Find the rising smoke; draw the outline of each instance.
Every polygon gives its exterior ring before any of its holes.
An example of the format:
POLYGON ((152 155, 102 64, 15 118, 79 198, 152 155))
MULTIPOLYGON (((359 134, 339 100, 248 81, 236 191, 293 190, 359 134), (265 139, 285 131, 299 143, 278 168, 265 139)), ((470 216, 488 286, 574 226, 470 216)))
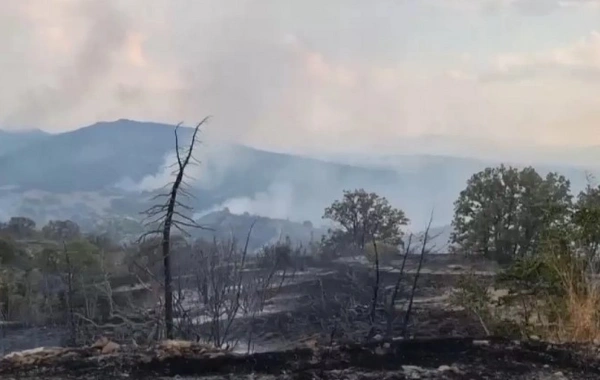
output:
MULTIPOLYGON (((96 95, 96 91, 110 74, 127 39, 129 21, 127 16, 114 7, 111 1, 101 1, 93 0, 80 2, 64 2, 60 7, 70 18, 87 20, 86 25, 80 33, 81 39, 79 47, 66 65, 57 69, 51 83, 41 83, 37 86, 29 89, 18 99, 17 107, 5 115, 3 125, 26 125, 41 126, 50 120, 58 120, 69 117, 83 103, 87 102, 96 95)), ((21 12, 32 12, 31 21, 35 22, 36 12, 43 12, 43 5, 40 1, 24 0, 20 8, 21 12)))
MULTIPOLYGON (((232 214, 240 214, 247 213, 277 219, 287 219, 302 220, 302 215, 298 215, 298 210, 293 207, 297 196, 292 185, 288 183, 272 183, 266 191, 258 192, 251 196, 237 197, 229 199, 220 204, 198 213, 193 216, 199 218, 212 212, 228 209, 232 214)), ((315 215, 310 215, 309 220, 314 219, 315 215)))
POLYGON ((181 120, 199 120, 210 113, 220 120, 218 133, 223 139, 288 150, 334 151, 338 150, 401 149, 405 136, 429 133, 496 137, 502 133, 527 139, 522 128, 506 119, 511 113, 492 105, 513 99, 514 94, 482 88, 474 75, 427 68, 404 60, 412 38, 405 28, 406 9, 411 2, 386 2, 386 13, 402 18, 396 23, 380 23, 382 9, 367 2, 321 1, 283 2, 247 0, 228 2, 214 0, 187 2, 160 0, 23 0, 0 3, 0 25, 11 29, 0 35, 0 44, 9 47, 16 59, 3 63, 0 120, 3 125, 25 125, 63 129, 89 125, 99 120, 134 119, 172 123, 181 120), (508 127, 513 125, 519 130, 518 135, 508 127), (356 22, 356 14, 361 14, 361 23, 356 22), (313 17, 317 8, 320 17, 313 17))
MULTIPOLYGON (((234 166, 243 167, 244 161, 236 160, 235 153, 235 146, 215 138, 209 140, 201 139, 195 143, 191 161, 185 171, 185 181, 187 185, 206 190, 214 189, 221 184, 229 169, 234 166)), ((123 179, 115 186, 127 191, 142 192, 150 192, 162 189, 174 180, 178 169, 177 153, 173 150, 165 155, 161 165, 154 174, 148 175, 136 183, 129 178, 123 179)), ((185 138, 189 133, 180 133, 180 152, 182 157, 187 150, 190 141, 185 138)), ((200 131, 200 136, 210 136, 210 125, 200 131)))

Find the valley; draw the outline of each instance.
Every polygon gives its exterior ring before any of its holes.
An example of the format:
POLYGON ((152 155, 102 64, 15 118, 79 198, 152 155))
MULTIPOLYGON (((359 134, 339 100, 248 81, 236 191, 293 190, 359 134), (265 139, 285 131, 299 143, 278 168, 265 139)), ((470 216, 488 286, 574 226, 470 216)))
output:
MULTIPOLYGON (((272 358, 292 355, 293 379, 317 373, 305 365, 304 349, 327 368, 328 378, 345 377, 344 363, 351 361, 353 377, 372 378, 385 367, 386 376, 402 378, 449 378, 468 374, 473 378, 549 378, 560 372, 575 379, 588 378, 580 363, 539 358, 515 367, 482 365, 490 351, 472 346, 480 340, 494 352, 511 352, 515 341, 526 354, 536 356, 539 348, 527 346, 533 333, 554 342, 553 334, 565 334, 580 344, 586 341, 578 330, 555 331, 542 316, 529 316, 529 308, 542 308, 537 298, 520 299, 522 281, 533 281, 519 271, 519 265, 560 269, 553 261, 529 262, 509 257, 503 238, 514 246, 512 255, 538 250, 537 241, 550 242, 541 217, 533 219, 535 236, 525 241, 529 215, 546 212, 524 195, 555 199, 547 210, 563 210, 554 217, 562 223, 571 211, 592 209, 585 196, 594 197, 589 168, 574 165, 563 168, 569 180, 554 173, 545 176, 526 166, 504 166, 485 159, 423 155, 393 156, 381 162, 351 162, 270 152, 239 145, 219 145, 219 149, 199 147, 200 164, 190 169, 182 199, 177 205, 179 219, 193 224, 170 233, 169 253, 173 298, 173 326, 185 349, 177 348, 172 360, 206 360, 212 371, 172 370, 159 363, 144 375, 218 376, 222 368, 210 361, 220 357, 240 364, 240 374, 257 371, 267 377, 279 368, 272 358), (516 219, 522 226, 499 226, 484 218, 478 222, 497 231, 496 239, 487 239, 459 213, 473 213, 459 204, 479 195, 472 187, 478 177, 498 193, 504 220, 516 219), (423 344, 422 356, 407 356, 401 347, 423 344), (471 352, 468 360, 438 348, 471 352), (500 192, 499 180, 517 195, 500 192), (478 244, 487 244, 488 253, 477 254, 478 244), (386 367, 377 356, 397 362, 386 367), (579 193, 576 203, 570 197, 570 192, 579 193), (439 361, 423 361, 433 354, 439 361), (517 198, 521 208, 510 206, 517 198), (250 368, 245 360, 257 360, 250 368), (368 362, 382 365, 375 370, 368 362)), ((159 237, 139 238, 156 225, 145 223, 143 211, 156 206, 174 177, 166 167, 174 160, 169 143, 173 126, 120 119, 61 134, 34 137, 0 153, 0 169, 9 174, 0 179, 0 213, 7 222, 0 225, 0 303, 3 315, 0 331, 1 375, 36 373, 67 378, 77 373, 69 365, 91 365, 88 358, 99 356, 118 375, 134 375, 138 359, 138 349, 164 343, 164 264, 159 237), (119 353, 111 356, 93 346, 107 343, 119 353), (137 145, 136 154, 127 153, 126 145, 137 145), (73 356, 63 363, 62 354, 73 356)), ((492 198, 479 201, 482 207, 497 207, 492 198)), ((584 244, 579 235, 572 233, 573 244, 584 244)), ((556 294, 539 293, 557 303, 556 294)), ((584 361, 585 346, 576 347, 584 361)), ((542 258, 558 261, 560 255, 542 258)))

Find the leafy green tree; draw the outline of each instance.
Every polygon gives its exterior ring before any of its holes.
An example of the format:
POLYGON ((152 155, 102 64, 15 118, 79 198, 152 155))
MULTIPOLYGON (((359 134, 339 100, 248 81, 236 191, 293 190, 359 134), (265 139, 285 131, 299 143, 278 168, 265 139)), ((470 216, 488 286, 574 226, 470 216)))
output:
POLYGON ((540 177, 532 168, 526 168, 521 173, 521 179, 520 206, 518 210, 518 227, 517 240, 518 248, 515 252, 521 257, 533 252, 538 252, 541 242, 555 234, 560 234, 569 228, 572 211, 572 196, 570 192, 570 182, 563 176, 551 172, 544 178, 540 177))
POLYGON ((66 247, 56 246, 52 246, 46 247, 37 254, 35 260, 36 266, 46 273, 64 273, 71 270, 81 274, 86 273, 93 273, 99 270, 101 257, 99 248, 86 240, 78 239, 66 243, 66 247))
POLYGON ((494 168, 488 168, 472 176, 467 182, 467 187, 460 194, 455 204, 455 214, 452 222, 454 229, 451 239, 454 249, 466 253, 478 253, 488 256, 505 259, 524 256, 537 250, 542 237, 550 230, 560 228, 568 224, 572 206, 572 198, 570 194, 570 183, 562 176, 552 172, 543 178, 531 166, 520 170, 502 165, 494 168))
POLYGON ((18 239, 29 238, 33 237, 35 234, 36 222, 26 217, 12 217, 9 221, 4 227, 3 230, 11 236, 18 239))
POLYGON ((584 191, 580 192, 574 207, 573 222, 579 247, 584 250, 588 257, 593 258, 597 256, 600 245, 600 186, 594 187, 588 185, 584 191))
POLYGON ((501 166, 497 168, 488 168, 474 175, 468 180, 466 189, 461 192, 458 199, 455 203, 455 213, 453 223, 454 231, 450 240, 462 251, 466 253, 481 253, 487 256, 496 248, 504 245, 501 249, 510 250, 506 243, 514 232, 516 208, 516 196, 518 189, 518 173, 517 169, 501 166))
POLYGON ((12 239, 6 238, 0 238, 0 265, 4 265, 4 266, 12 264, 17 257, 17 253, 18 249, 15 243, 12 239))
POLYGON ((52 220, 46 225, 42 228, 42 232, 43 236, 47 239, 58 241, 68 241, 79 238, 81 235, 80 228, 78 224, 70 220, 52 220))
POLYGON ((401 244, 403 235, 402 227, 406 225, 409 221, 402 210, 392 207, 385 197, 381 197, 374 192, 368 193, 363 188, 352 191, 344 191, 342 199, 334 201, 330 207, 326 207, 323 218, 333 220, 339 227, 330 231, 330 235, 349 243, 362 249, 374 239, 384 243, 397 246, 401 244))

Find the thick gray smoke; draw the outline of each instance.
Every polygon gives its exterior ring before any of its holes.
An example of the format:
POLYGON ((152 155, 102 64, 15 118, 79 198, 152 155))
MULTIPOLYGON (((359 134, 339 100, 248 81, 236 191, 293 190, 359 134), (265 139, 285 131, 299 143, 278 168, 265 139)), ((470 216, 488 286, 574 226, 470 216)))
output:
POLYGON ((298 213, 298 209, 294 207, 294 201, 297 197, 294 193, 294 187, 288 183, 272 183, 267 190, 249 196, 237 197, 229 199, 209 209, 197 213, 194 217, 199 218, 213 211, 219 211, 227 208, 231 213, 238 214, 248 213, 252 215, 258 215, 276 219, 313 220, 315 215, 306 214, 302 215, 298 213))
MULTIPOLYGON (((6 116, 3 124, 8 125, 26 124, 36 126, 41 126, 49 120, 63 117, 67 117, 83 103, 94 97, 96 89, 101 86, 112 70, 119 55, 122 51, 127 38, 129 20, 127 16, 114 7, 111 1, 91 0, 78 2, 71 7, 72 17, 79 18, 87 21, 83 31, 80 47, 66 65, 58 69, 51 85, 42 85, 32 88, 18 99, 18 107, 6 116)), ((40 3, 25 0, 32 8, 40 3)), ((45 57, 49 60, 54 57, 45 57)))
MULTIPOLYGON (((244 165, 244 163, 236 159, 234 151, 236 147, 216 139, 210 139, 199 141, 195 144, 190 163, 186 169, 186 176, 185 180, 188 185, 204 189, 211 189, 220 185, 228 170, 235 165, 239 167, 244 165)), ((175 179, 177 167, 177 156, 174 150, 165 155, 162 163, 155 173, 146 176, 139 181, 135 182, 128 178, 124 179, 115 186, 128 191, 145 192, 152 192, 163 188, 175 179)), ((190 142, 182 138, 179 143, 183 145, 180 150, 182 158, 190 142)), ((201 131, 210 135, 209 127, 201 131)))
MULTIPOLYGON (((263 148, 292 152, 368 154, 380 153, 401 154, 411 150, 414 135, 469 138, 458 150, 477 155, 494 149, 479 140, 509 141, 512 149, 517 141, 560 145, 593 142, 597 137, 598 114, 597 81, 573 80, 573 69, 598 74, 600 33, 575 31, 567 25, 584 25, 573 18, 564 23, 557 22, 578 4, 593 4, 596 0, 485 0, 388 1, 306 0, 301 1, 219 0, 187 1, 159 0, 24 0, 0 2, 0 45, 7 49, 0 64, 0 125, 46 127, 56 130, 84 126, 100 120, 133 119, 172 123, 181 120, 192 122, 212 114, 214 118, 197 158, 212 164, 194 167, 189 173, 199 187, 217 187, 228 169, 245 164, 213 141, 240 142, 263 148), (556 15, 545 26, 566 37, 560 41, 536 40, 538 24, 549 11, 556 15), (483 12, 468 13, 467 23, 462 8, 481 10, 484 3, 503 13, 507 22, 486 22, 498 16, 483 12), (510 51, 524 33, 532 36, 526 49, 510 51), (521 18, 533 14, 540 16, 534 24, 521 18), (449 29, 454 32, 451 45, 443 39, 449 29), (473 40, 470 36, 481 31, 484 38, 473 40), (487 73, 498 80, 485 81, 487 73), (382 17, 389 17, 394 22, 382 22, 382 17), (514 33, 507 25, 519 26, 514 33)), ((385 193, 399 208, 414 209, 413 220, 436 204, 448 201, 429 188, 417 189, 415 183, 399 184, 396 188, 377 183, 343 184, 323 172, 291 167, 280 173, 270 173, 272 181, 268 190, 222 202, 232 209, 276 216, 315 216, 346 187, 363 186, 385 193), (297 183, 308 183, 318 190, 297 192, 297 183), (412 201, 417 194, 423 198, 418 205, 412 201)), ((174 155, 168 154, 162 169, 136 183, 124 180, 119 186, 136 191, 157 189, 169 181, 174 155)), ((432 154, 440 151, 428 136, 423 144, 432 154)), ((451 177, 435 190, 451 188, 450 181, 464 182, 464 178, 451 177)))
MULTIPOLYGON (((511 23, 530 25, 517 18, 529 13, 567 12, 565 4, 593 4, 597 1, 488 0, 484 2, 460 0, 437 1, 359 2, 310 0, 294 2, 246 0, 230 2, 216 0, 175 2, 167 0, 25 0, 0 2, 0 44, 8 49, 1 64, 0 119, 4 124, 62 129, 122 118, 166 122, 199 120, 208 114, 218 117, 221 138, 285 150, 344 151, 376 149, 391 152, 401 150, 407 136, 434 134, 528 141, 541 136, 544 143, 573 142, 578 134, 565 133, 565 126, 577 125, 581 132, 579 142, 595 136, 597 104, 590 100, 595 89, 559 75, 578 69, 590 72, 597 68, 597 36, 593 33, 557 43, 556 48, 546 48, 547 42, 540 43, 539 50, 516 55, 506 50, 506 41, 519 38, 525 30, 505 35, 495 52, 493 43, 465 42, 472 33, 456 10, 487 2, 511 13, 511 23), (536 85, 507 80, 515 72, 525 71, 536 77, 536 85), (446 30, 456 30, 457 39, 451 48, 440 40, 446 30), (492 83, 481 81, 485 74, 503 73, 502 80, 492 83), (382 15, 395 19, 395 23, 381 22, 382 15), (542 70, 548 66, 557 67, 557 71, 542 70), (465 5, 451 8, 447 4, 465 5), (547 88, 561 89, 550 93, 547 88)), ((485 25, 486 18, 497 16, 482 14, 476 25, 485 25)))

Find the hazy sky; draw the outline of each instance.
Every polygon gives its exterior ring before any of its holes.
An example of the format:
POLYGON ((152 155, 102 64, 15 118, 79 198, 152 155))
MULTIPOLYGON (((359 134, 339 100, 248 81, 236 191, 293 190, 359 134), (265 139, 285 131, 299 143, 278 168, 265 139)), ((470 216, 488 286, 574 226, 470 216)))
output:
POLYGON ((99 121, 123 118, 169 122, 194 122, 211 113, 210 133, 268 147, 290 148, 383 149, 402 150, 403 136, 434 133, 533 142, 541 144, 600 144, 600 0, 241 0, 1 0, 0 5, 0 126, 15 128, 40 128, 58 132, 99 121))

